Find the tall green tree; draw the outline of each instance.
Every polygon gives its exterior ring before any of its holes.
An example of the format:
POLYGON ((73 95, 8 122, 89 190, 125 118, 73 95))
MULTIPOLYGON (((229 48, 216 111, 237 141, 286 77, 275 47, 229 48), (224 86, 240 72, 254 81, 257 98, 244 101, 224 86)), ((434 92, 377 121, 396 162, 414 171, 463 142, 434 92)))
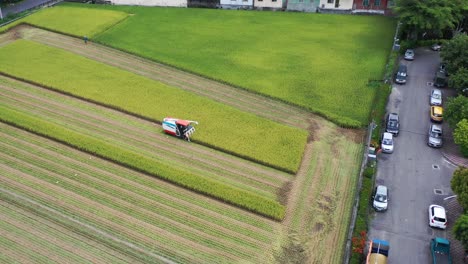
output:
POLYGON ((463 19, 463 13, 468 5, 468 0, 397 0, 393 10, 398 16, 405 29, 408 30, 409 35, 417 38, 424 33, 430 33, 441 36, 444 30, 449 29, 454 30, 460 23, 463 19))
POLYGON ((468 215, 466 214, 465 214, 460 217, 457 220, 454 225, 453 229, 453 233, 455 236, 455 238, 461 242, 466 250, 468 250, 468 215))
POLYGON ((451 98, 448 100, 444 109, 444 118, 449 124, 452 128, 455 128, 458 123, 463 119, 468 119, 468 97, 465 97, 460 95, 454 98, 451 98))
POLYGON ((456 72, 459 69, 463 67, 468 69, 468 36, 465 34, 459 34, 445 44, 441 52, 441 56, 443 61, 447 63, 447 72, 451 74, 456 72))
POLYGON ((468 119, 462 119, 457 125, 453 133, 454 142, 460 146, 462 154, 466 157, 468 157, 468 119))
POLYGON ((468 68, 462 67, 460 67, 455 73, 450 75, 448 85, 449 83, 449 87, 456 89, 459 95, 460 94, 466 96, 468 96, 468 68))
POLYGON ((468 209, 468 168, 464 167, 460 167, 454 171, 453 176, 451 182, 451 187, 455 194, 457 194, 457 199, 460 204, 464 209, 466 212, 468 209))

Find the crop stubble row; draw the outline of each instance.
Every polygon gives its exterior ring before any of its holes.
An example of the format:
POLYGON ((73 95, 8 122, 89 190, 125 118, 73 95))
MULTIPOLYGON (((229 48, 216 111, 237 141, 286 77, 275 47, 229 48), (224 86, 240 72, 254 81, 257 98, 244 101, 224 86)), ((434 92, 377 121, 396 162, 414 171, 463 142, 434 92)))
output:
MULTIPOLYGON (((33 158, 31 158, 30 161, 37 159, 37 157, 33 158)), ((84 187, 84 186, 83 185, 83 187, 84 187)))
POLYGON ((72 232, 58 224, 41 217, 38 215, 26 210, 6 201, 0 200, 0 207, 2 223, 10 222, 9 224, 17 226, 18 228, 36 236, 40 240, 45 241, 40 243, 52 243, 59 246, 83 259, 83 260, 95 263, 128 263, 130 262, 135 263, 137 260, 102 245, 91 239, 72 232))
POLYGON ((211 199, 152 178, 146 177, 133 171, 111 163, 105 163, 104 167, 102 160, 75 151, 56 143, 41 138, 8 126, 4 125, 3 129, 8 129, 9 135, 4 134, 3 138, 7 144, 23 145, 33 153, 40 151, 38 155, 46 155, 56 159, 64 160, 68 165, 80 172, 92 174, 93 176, 127 189, 131 189, 136 193, 145 197, 150 197, 171 206, 179 205, 175 209, 185 211, 189 211, 193 208, 193 213, 202 218, 217 222, 224 226, 228 222, 234 222, 244 228, 255 227, 260 228, 251 230, 258 235, 263 234, 262 230, 266 230, 267 233, 271 232, 270 221, 252 214, 247 214, 243 211, 238 209, 226 210, 222 203, 212 202, 210 204, 211 199), (119 181, 114 180, 116 175, 121 177, 119 181), (238 213, 229 213, 234 211, 238 213))
MULTIPOLYGON (((153 202, 148 199, 134 196, 133 192, 120 188, 114 188, 83 174, 73 177, 74 170, 68 170, 65 166, 36 157, 27 160, 39 168, 45 168, 52 172, 48 175, 54 176, 58 176, 55 172, 60 173, 70 180, 65 180, 62 178, 61 184, 65 184, 70 185, 75 192, 82 190, 81 194, 85 194, 86 186, 91 186, 94 188, 89 191, 89 197, 102 203, 106 201, 112 206, 113 204, 122 211, 128 212, 135 216, 139 215, 141 219, 147 218, 146 221, 152 222, 156 221, 154 225, 162 225, 165 223, 172 223, 163 227, 167 230, 171 229, 181 229, 175 233, 193 233, 201 238, 197 239, 202 242, 204 235, 201 230, 211 234, 210 241, 216 242, 218 236, 225 238, 224 244, 228 244, 228 241, 237 240, 237 243, 243 243, 247 246, 256 247, 259 242, 223 228, 220 230, 205 230, 206 226, 210 222, 199 221, 182 212, 180 217, 175 216, 167 209, 165 213, 161 212, 164 208, 158 208, 159 204, 153 202), (138 204, 139 208, 132 208, 132 204, 138 204), (189 230, 182 230, 188 227, 193 227, 189 230), (114 195, 119 197, 113 199, 114 195), (157 214, 152 213, 156 210, 157 214), (189 218, 191 220, 186 222, 189 218)), ((13 156, 21 156, 26 155, 21 150, 10 147, 9 153, 13 156)), ((231 245, 234 249, 236 245, 231 245)))

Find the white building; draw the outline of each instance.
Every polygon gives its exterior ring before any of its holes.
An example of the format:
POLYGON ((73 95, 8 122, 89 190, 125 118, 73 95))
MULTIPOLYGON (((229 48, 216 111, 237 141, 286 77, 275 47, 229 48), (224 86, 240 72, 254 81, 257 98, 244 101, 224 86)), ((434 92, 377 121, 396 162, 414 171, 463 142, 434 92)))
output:
POLYGON ((259 9, 266 8, 280 9, 283 8, 283 0, 254 0, 254 7, 259 9))
POLYGON ((353 9, 353 4, 354 0, 320 0, 320 4, 319 7, 320 9, 324 9, 332 11, 333 10, 342 11, 349 10, 349 11, 353 9))
POLYGON ((253 0, 220 0, 220 4, 222 8, 229 8, 236 9, 240 8, 245 9, 252 9, 253 7, 253 0))
POLYGON ((187 7, 187 0, 110 0, 112 4, 119 5, 129 5, 148 6, 157 6, 178 7, 187 7))

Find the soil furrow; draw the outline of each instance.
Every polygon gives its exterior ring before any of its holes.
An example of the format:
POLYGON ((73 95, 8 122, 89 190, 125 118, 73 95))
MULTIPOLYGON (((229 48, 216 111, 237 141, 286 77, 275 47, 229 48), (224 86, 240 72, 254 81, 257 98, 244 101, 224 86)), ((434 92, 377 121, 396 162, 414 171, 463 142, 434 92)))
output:
POLYGON ((44 102, 35 102, 31 100, 21 98, 3 93, 0 88, 0 101, 14 108, 20 107, 22 111, 27 109, 29 113, 33 112, 44 118, 46 117, 62 124, 75 131, 90 135, 94 137, 98 136, 103 140, 110 141, 114 144, 119 144, 125 149, 132 149, 139 153, 148 155, 156 158, 173 162, 178 166, 184 167, 188 170, 198 169, 203 175, 222 181, 227 177, 240 185, 239 188, 250 189, 254 187, 263 191, 275 194, 277 189, 281 186, 281 182, 274 184, 259 177, 251 176, 240 171, 234 171, 229 168, 225 168, 221 166, 215 161, 210 162, 206 159, 198 158, 194 155, 180 149, 171 148, 158 145, 154 138, 145 140, 145 137, 139 137, 132 133, 126 133, 120 129, 113 128, 99 122, 92 123, 89 118, 81 117, 75 113, 68 114, 66 108, 58 108, 52 107, 44 102), (212 176, 204 171, 212 172, 212 176), (169 156, 172 152, 174 156, 169 156), (168 150, 163 152, 162 150, 168 150))
POLYGON ((106 261, 102 260, 97 256, 93 256, 79 247, 69 244, 65 241, 58 239, 49 232, 41 231, 33 227, 27 225, 22 221, 17 221, 17 219, 10 218, 5 214, 0 214, 0 221, 4 221, 4 224, 8 224, 15 228, 14 232, 16 233, 21 230, 23 232, 28 234, 26 238, 24 234, 19 236, 17 234, 13 234, 14 237, 21 238, 21 242, 18 243, 25 245, 23 243, 25 240, 37 245, 38 240, 42 241, 42 243, 47 243, 46 247, 41 250, 46 256, 58 261, 60 263, 61 259, 66 258, 70 260, 77 261, 78 259, 70 259, 70 255, 74 255, 82 259, 81 262, 106 263, 106 261), (55 248, 60 248, 68 253, 69 255, 55 254, 56 252, 55 248))
MULTIPOLYGON (((24 151, 16 149, 15 157, 21 157, 26 163, 30 160, 37 161, 45 167, 59 167, 60 175, 50 170, 48 171, 35 166, 35 170, 39 172, 41 171, 46 173, 50 176, 60 178, 62 182, 66 182, 78 190, 85 190, 89 189, 99 200, 111 200, 120 206, 125 207, 121 211, 131 211, 138 212, 143 215, 153 216, 151 219, 160 219, 156 222, 162 223, 163 222, 171 223, 172 226, 176 226, 180 229, 186 229, 179 233, 185 234, 185 232, 199 236, 208 238, 213 241, 217 241, 221 245, 228 246, 233 249, 238 246, 224 240, 220 241, 218 237, 211 235, 206 235, 200 231, 183 222, 198 223, 205 227, 212 225, 208 222, 200 221, 186 213, 181 213, 182 215, 178 217, 172 214, 173 218, 169 218, 166 216, 156 214, 141 207, 145 204, 145 208, 152 208, 156 211, 161 210, 160 205, 153 202, 148 199, 136 196, 133 192, 125 190, 121 188, 117 188, 105 182, 99 181, 88 175, 80 174, 79 179, 87 178, 92 180, 94 189, 80 182, 77 177, 69 176, 64 175, 73 175, 75 171, 67 169, 66 166, 61 166, 56 163, 41 158, 36 155, 32 155, 24 151), (134 199, 132 203, 126 202, 129 198, 134 199), (119 194, 118 199, 111 194, 119 194), (98 184, 106 188, 101 187, 100 190, 97 188, 98 184), (133 207, 134 203, 140 205, 139 207, 133 207), (102 192, 101 189, 106 189, 106 193, 102 192), (111 192, 110 196, 107 192, 111 192)), ((232 238, 239 238, 250 243, 262 245, 261 242, 223 228, 218 227, 217 231, 218 235, 228 235, 232 238)), ((247 252, 248 248, 241 249, 247 252)))
MULTIPOLYGON (((123 122, 110 119, 97 113, 98 111, 87 110, 82 110, 78 107, 69 106, 62 101, 56 101, 46 98, 45 94, 53 95, 59 98, 70 99, 70 97, 59 95, 53 92, 45 91, 39 88, 38 93, 32 94, 21 90, 20 87, 14 88, 0 85, 1 90, 13 93, 16 99, 23 97, 29 101, 37 101, 42 105, 50 105, 50 110, 60 106, 61 111, 56 112, 74 112, 78 116, 83 116, 83 120, 96 120, 96 123, 105 125, 105 127, 115 127, 115 133, 122 130, 130 132, 126 136, 135 134, 140 136, 145 139, 145 143, 159 144, 156 147, 164 147, 168 151, 177 151, 178 156, 188 152, 196 154, 195 156, 205 157, 203 160, 211 160, 216 162, 210 162, 210 166, 217 164, 223 165, 223 171, 226 167, 234 171, 246 172, 242 175, 258 174, 267 176, 270 178, 284 181, 288 180, 289 175, 287 174, 272 170, 268 168, 263 169, 257 165, 252 165, 248 162, 242 161, 242 165, 240 159, 227 155, 221 155, 212 150, 207 150, 203 147, 193 144, 186 144, 173 139, 168 139, 164 134, 146 131, 135 126, 132 126, 123 122)), ((141 119, 133 118, 135 122, 142 123, 142 126, 154 126, 161 131, 161 126, 141 119)), ((85 106, 94 108, 100 110, 105 110, 91 104, 79 101, 85 106)), ((130 119, 126 115, 125 118, 130 119)))
POLYGON ((57 233, 59 234, 61 240, 59 244, 62 245, 63 242, 73 245, 71 251, 75 250, 78 243, 85 246, 76 249, 81 251, 85 248, 90 251, 85 251, 83 255, 84 256, 91 254, 92 258, 89 262, 97 261, 105 263, 109 263, 111 260, 113 264, 119 261, 123 263, 138 263, 137 261, 129 256, 121 254, 117 251, 114 250, 87 237, 82 236, 67 229, 62 226, 52 222, 47 219, 17 206, 4 201, 0 200, 0 207, 4 207, 8 211, 13 212, 23 218, 21 222, 25 225, 24 218, 28 218, 28 225, 23 229, 31 232, 39 227, 43 230, 47 229, 52 234, 46 234, 50 236, 55 236, 55 239, 59 239, 57 233), (37 226, 33 224, 37 222, 37 226))
MULTIPOLYGON (((53 164, 64 164, 62 169, 66 170, 67 168, 71 170, 76 167, 89 168, 87 164, 71 159, 65 158, 59 154, 49 156, 51 152, 45 151, 38 146, 29 144, 24 144, 6 135, 1 135, 6 139, 11 140, 11 145, 6 145, 0 142, 0 144, 7 152, 7 149, 14 149, 20 152, 22 150, 13 146, 18 146, 22 148, 33 148, 36 150, 41 150, 39 154, 34 154, 38 159, 42 160, 46 163, 51 162, 50 160, 41 159, 38 155, 42 155, 44 157, 53 157, 57 162, 53 164)), ((226 221, 225 225, 234 229, 235 230, 240 228, 249 230, 258 235, 267 236, 272 235, 262 230, 246 224, 229 218, 224 217, 211 211, 199 207, 192 210, 195 211, 200 211, 204 214, 212 217, 221 218, 226 221)), ((174 203, 183 203, 187 206, 194 207, 194 205, 188 203, 177 199, 172 196, 164 194, 161 194, 154 190, 142 185, 134 184, 133 182, 122 179, 117 180, 128 183, 131 188, 138 189, 148 190, 150 194, 150 197, 154 196, 160 199, 164 198, 170 200, 174 203)), ((91 168, 90 172, 92 173, 92 179, 103 184, 107 184, 109 189, 117 189, 121 192, 131 192, 112 183, 112 182, 101 180, 99 176, 103 172, 99 170, 91 168)), ((174 207, 171 207, 165 204, 157 203, 159 204, 154 204, 155 208, 159 207, 159 206, 170 209, 174 213, 176 212, 185 216, 185 219, 196 217, 191 215, 185 211, 174 207)), ((70 171, 71 176, 72 175, 79 173, 79 177, 91 177, 80 171, 70 171)), ((221 225, 219 226, 209 221, 212 227, 218 226, 218 229, 224 230, 226 228, 221 225)), ((134 191, 130 193, 136 197, 142 196, 134 191)), ((236 233, 237 236, 245 237, 242 234, 236 233)), ((204 220, 195 220, 198 221, 207 222, 205 218, 204 220)), ((118 178, 117 176, 111 175, 112 178, 118 178)), ((147 200, 147 196, 143 196, 147 200)), ((261 243, 259 240, 257 243, 261 243)), ((233 232, 229 230, 228 232, 233 232)))
POLYGON ((100 204, 94 201, 66 190, 60 187, 38 179, 13 168, 0 164, 0 169, 7 171, 28 181, 34 184, 34 189, 29 186, 20 183, 7 177, 0 178, 4 185, 13 186, 33 196, 37 196, 48 205, 57 205, 64 210, 74 215, 77 214, 86 219, 91 223, 96 223, 117 234, 124 234, 128 237, 143 243, 151 248, 157 244, 157 247, 178 256, 183 255, 182 251, 175 253, 173 247, 176 242, 178 246, 183 245, 188 248, 197 249, 197 252, 201 252, 215 256, 222 256, 232 260, 237 259, 229 254, 223 254, 220 252, 186 240, 182 238, 138 220, 131 216, 100 204), (158 237, 164 237, 174 243, 162 243, 152 238, 156 233, 158 237), (110 215, 108 219, 97 216, 103 212, 110 215), (53 197, 43 191, 48 190, 53 191, 55 195, 53 197), (86 205, 86 210, 79 208, 77 202, 82 206, 86 205), (145 230, 147 235, 141 234, 145 230))
MULTIPOLYGON (((158 197, 158 200, 164 200, 173 201, 171 205, 176 204, 181 205, 184 210, 191 208, 189 211, 196 212, 213 219, 219 220, 223 225, 236 226, 239 228, 251 230, 257 234, 268 235, 269 233, 264 230, 218 213, 193 204, 193 201, 200 201, 204 204, 210 203, 214 207, 221 208, 228 207, 232 210, 240 212, 259 221, 272 224, 273 222, 263 218, 245 212, 235 208, 194 193, 153 178, 149 178, 144 175, 105 161, 97 159, 92 159, 88 155, 62 145, 41 138, 43 141, 32 143, 25 141, 22 139, 5 134, 4 130, 13 130, 22 134, 20 137, 27 137, 30 141, 38 137, 14 128, 2 124, 0 132, 3 133, 1 138, 7 141, 8 144, 22 146, 51 156, 66 163, 71 167, 76 167, 89 170, 93 176, 105 179, 109 182, 117 183, 123 183, 126 188, 131 188, 135 190, 142 190, 146 197, 158 197), (140 179, 146 179, 144 184, 133 181, 121 176, 125 173, 128 173, 140 179), (189 200, 180 199, 170 193, 175 194, 181 194, 189 200), (110 167, 115 168, 116 174, 110 172, 110 167), (165 191, 162 192, 154 188, 158 188, 165 191), (60 149, 64 149, 61 153, 57 152, 60 149), (52 150, 44 148, 45 145, 52 150)), ((224 209, 219 212, 226 212, 224 209)))
POLYGON ((94 43, 90 43, 87 45, 82 44, 78 39, 39 29, 30 27, 21 27, 24 38, 34 40, 42 43, 48 45, 56 46, 102 62, 116 66, 131 72, 146 76, 168 84, 207 96, 217 101, 224 101, 224 103, 269 119, 276 119, 280 122, 302 128, 304 129, 308 127, 308 121, 313 115, 305 110, 250 92, 192 74, 164 65, 94 43), (239 106, 239 101, 244 101, 244 104, 239 106))
POLYGON ((3 238, 3 232, 0 228, 0 252, 1 252, 0 256, 0 260, 2 260, 1 258, 5 257, 10 259, 14 261, 9 263, 33 264, 37 264, 30 258, 29 258, 27 253, 22 250, 25 250, 29 251, 30 250, 26 249, 20 245, 17 246, 21 249, 16 249, 10 245, 14 243, 14 242, 8 240, 8 243, 6 238, 3 238), (6 244, 8 245, 3 245, 6 244))
MULTIPOLYGON (((31 251, 38 257, 40 256, 47 257, 48 260, 54 263, 60 263, 63 261, 63 257, 58 254, 53 250, 51 250, 50 245, 41 245, 36 242, 32 236, 19 235, 8 231, 9 230, 2 230, 1 236, 5 239, 7 239, 26 248, 31 251)), ((18 229, 14 231, 19 231, 18 229)))

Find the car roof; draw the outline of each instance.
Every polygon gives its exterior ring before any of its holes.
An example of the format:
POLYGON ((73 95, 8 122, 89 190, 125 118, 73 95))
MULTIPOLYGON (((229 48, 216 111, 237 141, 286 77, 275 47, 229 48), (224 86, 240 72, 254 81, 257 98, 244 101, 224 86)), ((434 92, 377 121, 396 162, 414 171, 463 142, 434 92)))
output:
POLYGON ((406 71, 407 70, 407 66, 402 64, 400 64, 398 70, 399 71, 406 71))
POLYGON ((441 96, 442 92, 442 91, 438 89, 433 89, 432 92, 434 94, 440 94, 441 96))
POLYGON ((390 113, 389 116, 389 118, 396 119, 398 119, 398 114, 396 113, 390 113))
POLYGON ((376 189, 376 193, 381 194, 385 194, 386 196, 387 192, 387 187, 383 185, 378 185, 376 189))
POLYGON ((435 131, 434 130, 442 131, 442 126, 437 124, 431 124, 431 130, 435 131))
POLYGON ((383 134, 383 138, 386 139, 392 139, 393 137, 394 136, 390 133, 388 132, 386 132, 383 134))
POLYGON ((436 205, 432 205, 430 206, 434 208, 434 216, 440 218, 444 218, 444 219, 446 218, 446 214, 445 210, 442 206, 436 205))

